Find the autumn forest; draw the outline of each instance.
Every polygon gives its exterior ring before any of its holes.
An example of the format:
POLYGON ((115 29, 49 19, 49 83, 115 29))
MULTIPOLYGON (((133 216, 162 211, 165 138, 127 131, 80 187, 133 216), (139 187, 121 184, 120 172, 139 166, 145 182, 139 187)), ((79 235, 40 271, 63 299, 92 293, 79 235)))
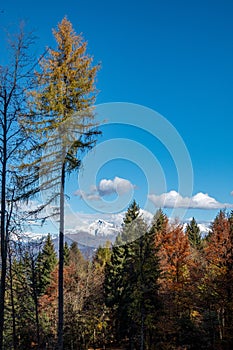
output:
MULTIPOLYGON (((232 349, 232 300, 233 216, 220 211, 212 224, 209 234, 205 237, 201 236, 197 223, 194 218, 184 229, 181 223, 177 222, 170 223, 165 214, 160 210, 156 212, 152 224, 148 227, 139 213, 139 208, 134 201, 126 213, 123 225, 114 245, 107 242, 105 247, 100 247, 90 256, 83 255, 75 242, 68 247, 65 243, 64 256, 64 349, 223 349, 232 349)), ((9 248, 5 313, 4 340, 4 349, 56 349, 58 280, 58 259, 50 234, 44 242, 11 243, 9 248)))
POLYGON ((56 47, 44 49, 39 58, 33 57, 31 48, 36 40, 32 33, 27 33, 22 23, 18 32, 10 38, 6 66, 0 66, 0 183, 1 189, 0 218, 1 258, 0 281, 0 349, 10 350, 49 349, 83 350, 94 349, 167 350, 177 349, 229 350, 233 348, 233 212, 220 211, 212 222, 208 234, 203 236, 194 217, 186 226, 178 219, 171 221, 161 208, 155 212, 152 223, 148 224, 140 213, 140 206, 134 201, 128 205, 120 231, 115 241, 91 250, 88 254, 82 253, 76 241, 69 245, 65 241, 65 192, 68 175, 81 168, 83 154, 94 147, 102 131, 95 122, 94 105, 97 95, 96 76, 101 67, 93 64, 93 58, 86 53, 87 45, 82 36, 75 32, 70 21, 65 17, 53 31, 56 47), (59 222, 59 251, 56 250, 50 233, 43 239, 24 241, 23 236, 29 221, 41 225, 52 216, 59 222), (42 191, 49 194, 41 201, 37 201, 42 191), (46 211, 47 207, 51 208, 49 216, 46 211))

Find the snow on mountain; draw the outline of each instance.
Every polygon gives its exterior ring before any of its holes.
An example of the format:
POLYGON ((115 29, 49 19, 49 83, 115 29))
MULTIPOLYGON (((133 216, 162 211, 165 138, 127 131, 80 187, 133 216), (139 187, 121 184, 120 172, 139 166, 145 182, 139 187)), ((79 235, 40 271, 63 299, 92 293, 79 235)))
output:
MULTIPOLYGON (((105 217, 107 218, 105 220, 101 218, 97 219, 89 225, 86 229, 90 234, 97 236, 101 236, 116 235, 121 229, 123 221, 124 216, 123 212, 118 214, 113 214, 109 217, 105 217)), ((154 216, 150 213, 144 210, 140 210, 140 214, 144 219, 148 225, 150 224, 153 217, 154 216)))
POLYGON ((97 236, 106 236, 110 234, 117 234, 115 233, 119 232, 119 226, 116 224, 112 222, 108 222, 104 220, 100 219, 97 220, 96 220, 91 224, 89 225, 88 230, 90 234, 97 236))
MULTIPOLYGON (((66 237, 67 237, 75 241, 80 245, 96 248, 100 246, 104 246, 107 241, 114 243, 116 238, 117 234, 121 231, 125 212, 113 214, 80 214, 78 225, 71 229, 66 229, 66 237)), ((140 214, 144 219, 149 226, 154 215, 144 210, 140 210, 140 214)))
POLYGON ((147 224, 148 225, 150 225, 154 216, 153 214, 145 210, 141 209, 140 210, 139 215, 141 215, 144 220, 147 224))
MULTIPOLYGON (((197 226, 199 227, 201 235, 204 236, 205 236, 209 233, 210 229, 210 224, 212 223, 208 222, 197 222, 197 226)), ((188 223, 186 222, 185 221, 183 228, 184 226, 184 230, 185 230, 188 223)))
MULTIPOLYGON (((123 220, 126 212, 122 212, 114 214, 99 214, 101 213, 90 214, 78 213, 76 217, 66 221, 72 222, 72 227, 66 228, 65 234, 71 235, 79 233, 90 235, 96 237, 108 239, 108 236, 112 238, 118 234, 122 228, 123 220)), ((144 219, 148 226, 150 226, 154 215, 146 210, 140 209, 139 215, 144 219)), ((198 225, 202 234, 205 235, 209 232, 210 228, 210 222, 200 221, 199 220, 198 225)), ((29 238, 39 239, 41 237, 45 235, 38 232, 39 233, 32 233, 28 232, 25 236, 29 238)), ((184 230, 185 230, 187 223, 191 221, 188 218, 184 223, 184 230)), ((54 232, 56 237, 57 234, 54 232)))
POLYGON ((202 235, 204 235, 204 236, 208 234, 210 230, 210 223, 209 223, 203 222, 205 223, 198 223, 198 226, 202 235))
MULTIPOLYGON (((92 214, 77 213, 77 216, 67 221, 67 222, 72 224, 65 231, 65 238, 69 246, 73 241, 77 242, 80 247, 85 250, 87 247, 96 248, 100 246, 104 246, 107 240, 114 243, 117 234, 121 231, 125 212, 113 214, 102 214, 98 213, 92 214)), ((40 233, 39 227, 38 231, 33 233, 29 232, 25 233, 24 238, 25 241, 32 240, 39 240, 47 236, 46 230, 44 230, 44 233, 40 233)), ((153 214, 147 211, 140 209, 140 214, 149 227, 151 223, 153 218, 153 214)), ((205 236, 209 232, 210 222, 198 222, 199 227, 202 235, 205 236)), ((56 229, 52 234, 52 239, 53 239, 57 250, 58 248, 58 234, 56 229)), ((187 223, 191 221, 189 219, 184 223, 184 230, 185 230, 187 223)), ((47 232, 51 232, 49 229, 47 232)))

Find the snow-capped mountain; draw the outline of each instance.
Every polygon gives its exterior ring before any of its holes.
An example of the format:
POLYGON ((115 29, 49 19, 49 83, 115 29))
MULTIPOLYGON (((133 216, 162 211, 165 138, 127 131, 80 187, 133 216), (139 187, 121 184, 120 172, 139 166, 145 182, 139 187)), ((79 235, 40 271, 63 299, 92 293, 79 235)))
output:
MULTIPOLYGON (((81 214, 80 219, 82 219, 75 228, 66 230, 66 237, 75 241, 84 246, 87 246, 95 248, 105 245, 107 241, 114 243, 117 235, 120 231, 122 229, 122 225, 125 214, 123 211, 122 213, 112 214, 105 214, 97 216, 97 214, 89 215, 81 214)), ((140 210, 140 214, 144 219, 149 226, 153 216, 152 214, 144 210, 140 210)))
MULTIPOLYGON (((89 233, 95 236, 103 237, 115 235, 119 232, 122 226, 123 220, 124 215, 122 213, 118 214, 112 215, 108 218, 104 219, 101 218, 97 219, 89 225, 86 229, 89 233)), ((149 226, 149 224, 150 224, 153 217, 154 216, 150 213, 144 210, 140 210, 140 214, 149 226)))
POLYGON ((198 226, 202 235, 204 236, 208 234, 210 230, 210 223, 203 222, 205 223, 198 223, 198 226))
MULTIPOLYGON (((74 241, 78 243, 78 244, 81 249, 91 248, 97 248, 105 245, 107 241, 114 243, 115 239, 117 235, 121 230, 125 212, 113 214, 90 214, 78 213, 77 216, 71 218, 67 221, 70 225, 65 232, 65 239, 69 245, 74 241)), ((28 232, 25 236, 25 240, 30 240, 30 238, 36 240, 40 239, 46 236, 46 233, 35 232, 33 233, 28 232)), ((150 212, 141 209, 140 214, 146 222, 148 226, 150 226, 153 216, 150 212)), ((209 232, 210 222, 198 222, 199 227, 202 235, 205 236, 209 232)), ((57 230, 52 231, 48 230, 47 233, 50 232, 55 243, 58 244, 58 235, 57 230)), ((189 219, 183 223, 184 230, 185 230, 187 223, 191 221, 189 219)))
POLYGON ((112 222, 108 222, 102 219, 95 220, 95 221, 89 225, 88 230, 89 233, 95 236, 103 236, 114 235, 118 233, 120 228, 119 227, 116 223, 112 222))
MULTIPOLYGON (((199 227, 201 235, 204 237, 205 236, 209 233, 210 229, 210 224, 212 223, 208 222, 197 222, 197 226, 199 227)), ((186 222, 185 221, 183 228, 184 226, 184 230, 185 230, 188 223, 186 222)))

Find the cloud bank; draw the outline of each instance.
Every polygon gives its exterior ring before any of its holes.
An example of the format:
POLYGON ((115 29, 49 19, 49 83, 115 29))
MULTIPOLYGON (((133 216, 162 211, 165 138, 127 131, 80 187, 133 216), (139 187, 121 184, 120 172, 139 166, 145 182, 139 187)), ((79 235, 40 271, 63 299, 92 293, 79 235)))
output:
POLYGON ((162 195, 150 194, 148 195, 148 199, 152 201, 152 202, 156 207, 167 208, 176 208, 199 209, 203 209, 208 210, 212 209, 233 208, 233 204, 228 203, 224 203, 218 202, 215 198, 211 197, 207 194, 200 192, 195 195, 191 197, 183 197, 177 192, 173 190, 169 192, 161 194, 162 195))
POLYGON ((102 179, 99 183, 97 187, 96 186, 92 186, 89 193, 86 192, 81 190, 77 190, 74 195, 76 195, 83 199, 87 199, 91 201, 96 201, 101 200, 102 197, 108 196, 113 194, 117 194, 121 196, 133 190, 135 186, 128 180, 119 177, 115 177, 113 180, 109 179, 102 179))

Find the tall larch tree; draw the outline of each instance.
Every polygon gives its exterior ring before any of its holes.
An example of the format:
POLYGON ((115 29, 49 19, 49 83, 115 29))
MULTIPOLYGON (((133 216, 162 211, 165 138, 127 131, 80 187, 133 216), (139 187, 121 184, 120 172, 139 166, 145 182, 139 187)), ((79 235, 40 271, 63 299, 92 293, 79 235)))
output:
POLYGON ((37 149, 41 150, 41 156, 26 166, 31 169, 39 170, 40 184, 35 191, 43 190, 45 204, 50 203, 55 198, 59 198, 59 284, 58 311, 59 315, 58 328, 58 349, 63 349, 63 276, 64 254, 64 209, 65 183, 66 173, 79 168, 80 164, 80 152, 92 147, 96 139, 98 132, 94 121, 93 106, 97 92, 95 85, 96 75, 99 65, 94 66, 92 57, 86 53, 87 45, 80 34, 76 34, 70 21, 65 16, 53 32, 57 45, 56 49, 49 49, 47 54, 40 62, 40 71, 36 73, 38 88, 31 92, 31 116, 27 123, 29 133, 39 140, 37 149))

